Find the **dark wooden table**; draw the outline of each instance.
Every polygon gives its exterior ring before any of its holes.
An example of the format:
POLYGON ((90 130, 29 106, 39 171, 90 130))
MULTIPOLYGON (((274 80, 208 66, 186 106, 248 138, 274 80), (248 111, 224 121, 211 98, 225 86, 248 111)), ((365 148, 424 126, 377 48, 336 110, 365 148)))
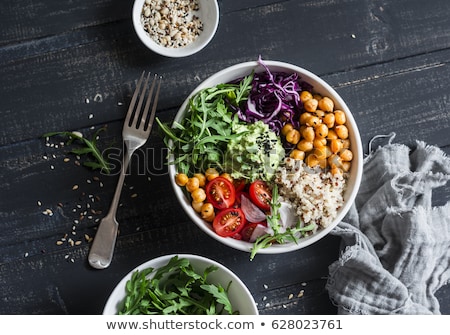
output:
MULTIPOLYGON (((195 253, 220 261, 239 275, 253 293, 261 314, 334 314, 336 309, 329 300, 325 285, 329 265, 338 258, 340 240, 330 236, 307 248, 284 255, 259 255, 251 263, 247 254, 221 245, 198 229, 188 218, 177 203, 166 172, 164 145, 157 131, 153 132, 145 148, 154 158, 154 164, 144 164, 145 157, 139 154, 133 158, 132 171, 125 184, 118 213, 121 228, 112 265, 106 270, 94 270, 87 263, 89 244, 85 237, 93 237, 99 220, 108 210, 118 175, 106 176, 82 166, 83 160, 69 154, 70 146, 62 147, 57 139, 46 140, 40 136, 49 131, 76 130, 90 137, 98 128, 107 127, 100 135, 99 147, 120 148, 122 124, 136 80, 144 69, 164 75, 164 81, 157 115, 164 121, 170 122, 188 93, 207 77, 228 66, 262 57, 296 64, 314 72, 330 83, 344 98, 355 116, 366 152, 369 140, 375 135, 396 132, 395 141, 414 146, 416 138, 450 152, 450 2, 446 0, 409 0, 339 1, 269 0, 220 1, 220 21, 217 33, 209 46, 194 56, 178 59, 164 58, 146 49, 136 36, 131 23, 132 1, 107 0, 29 1, 18 0, 1 3, 0 8, 0 179, 0 314, 100 314, 109 294, 120 279, 134 267, 151 258, 170 253, 195 253)), ((437 292, 443 314, 450 314, 450 288, 448 284, 437 292)), ((437 190, 434 199, 436 206, 450 201, 449 186, 437 190)))

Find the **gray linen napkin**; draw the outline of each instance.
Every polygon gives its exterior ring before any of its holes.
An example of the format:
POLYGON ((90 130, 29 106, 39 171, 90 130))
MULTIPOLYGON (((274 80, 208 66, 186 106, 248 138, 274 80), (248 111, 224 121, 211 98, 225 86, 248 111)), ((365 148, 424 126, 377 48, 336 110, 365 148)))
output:
POLYGON ((331 233, 342 238, 342 251, 338 260, 329 266, 329 277, 326 285, 330 298, 337 307, 340 314, 440 314, 439 303, 434 295, 437 290, 450 281, 450 201, 443 206, 432 207, 432 189, 445 185, 450 179, 450 158, 438 148, 418 141, 415 149, 411 151, 406 145, 391 144, 392 137, 388 144, 378 149, 365 158, 361 187, 350 212, 344 219, 331 233))

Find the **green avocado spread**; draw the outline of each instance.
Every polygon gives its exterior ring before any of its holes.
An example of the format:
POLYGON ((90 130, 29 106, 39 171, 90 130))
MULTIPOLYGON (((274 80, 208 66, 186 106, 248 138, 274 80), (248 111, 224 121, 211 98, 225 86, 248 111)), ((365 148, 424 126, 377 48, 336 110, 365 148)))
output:
POLYGON ((233 123, 232 128, 233 133, 242 135, 232 139, 228 144, 225 155, 224 170, 230 173, 232 177, 238 179, 243 178, 252 181, 258 179, 269 181, 274 177, 275 172, 285 155, 285 152, 279 137, 262 121, 248 124, 237 123, 233 123))

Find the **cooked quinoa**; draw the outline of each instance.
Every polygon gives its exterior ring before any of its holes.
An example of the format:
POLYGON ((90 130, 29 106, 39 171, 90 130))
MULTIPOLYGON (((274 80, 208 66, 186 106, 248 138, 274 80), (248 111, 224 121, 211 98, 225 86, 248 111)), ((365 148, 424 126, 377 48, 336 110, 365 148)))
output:
POLYGON ((337 211, 343 206, 344 200, 343 196, 346 186, 346 176, 338 174, 333 175, 329 172, 321 170, 313 170, 307 167, 303 161, 286 158, 283 164, 278 168, 275 180, 279 190, 280 200, 291 203, 295 209, 297 214, 306 225, 314 223, 323 228, 327 227, 337 216, 337 211))

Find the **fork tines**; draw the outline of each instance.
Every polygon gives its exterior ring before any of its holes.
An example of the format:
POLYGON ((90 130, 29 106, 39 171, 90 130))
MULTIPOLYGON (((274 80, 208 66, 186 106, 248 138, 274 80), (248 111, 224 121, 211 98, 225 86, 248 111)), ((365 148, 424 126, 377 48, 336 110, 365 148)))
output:
POLYGON ((150 132, 155 116, 162 78, 156 74, 153 75, 153 79, 150 88, 148 88, 150 77, 150 71, 145 77, 145 72, 144 70, 138 82, 129 107, 125 121, 124 126, 137 129, 141 128, 145 131, 150 132), (148 112, 153 98, 154 99, 150 115, 148 112), (142 110, 142 107, 146 94, 147 98, 144 108, 142 110), (157 84, 156 93, 153 95, 156 84, 157 84), (135 109, 135 106, 138 99, 137 107, 135 109))

